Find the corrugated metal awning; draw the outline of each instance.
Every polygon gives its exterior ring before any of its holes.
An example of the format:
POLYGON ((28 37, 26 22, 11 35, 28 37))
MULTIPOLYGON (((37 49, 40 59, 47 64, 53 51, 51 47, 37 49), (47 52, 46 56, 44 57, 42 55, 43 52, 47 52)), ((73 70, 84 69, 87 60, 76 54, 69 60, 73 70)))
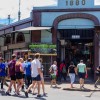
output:
POLYGON ((26 28, 25 28, 13 31, 14 32, 22 32, 26 31, 39 30, 49 30, 53 27, 28 27, 26 28))

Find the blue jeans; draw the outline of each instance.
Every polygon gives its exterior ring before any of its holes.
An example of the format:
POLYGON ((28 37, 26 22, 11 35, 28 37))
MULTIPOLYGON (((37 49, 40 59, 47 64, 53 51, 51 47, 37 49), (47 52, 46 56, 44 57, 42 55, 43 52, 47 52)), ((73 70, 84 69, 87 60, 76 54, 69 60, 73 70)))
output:
POLYGON ((69 73, 70 80, 71 84, 73 84, 75 80, 75 73, 69 73))

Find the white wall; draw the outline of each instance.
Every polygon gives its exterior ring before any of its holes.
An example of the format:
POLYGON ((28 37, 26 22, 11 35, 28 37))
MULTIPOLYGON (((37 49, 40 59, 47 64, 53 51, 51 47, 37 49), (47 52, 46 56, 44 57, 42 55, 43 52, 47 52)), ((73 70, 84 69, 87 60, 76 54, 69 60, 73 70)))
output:
MULTIPOLYGON (((30 34, 24 34, 25 38, 25 41, 26 43, 31 42, 30 34)), ((27 33, 29 33, 28 31, 27 33)))

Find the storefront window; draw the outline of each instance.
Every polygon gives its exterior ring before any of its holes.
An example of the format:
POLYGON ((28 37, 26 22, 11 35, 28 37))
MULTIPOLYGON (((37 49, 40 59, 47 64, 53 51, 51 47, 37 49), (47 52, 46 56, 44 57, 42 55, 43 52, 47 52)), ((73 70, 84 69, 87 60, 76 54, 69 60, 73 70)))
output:
POLYGON ((5 44, 10 44, 11 42, 11 36, 9 35, 7 35, 5 40, 5 44))
POLYGON ((21 32, 19 33, 18 34, 16 40, 17 43, 24 42, 25 42, 25 38, 23 33, 21 32))

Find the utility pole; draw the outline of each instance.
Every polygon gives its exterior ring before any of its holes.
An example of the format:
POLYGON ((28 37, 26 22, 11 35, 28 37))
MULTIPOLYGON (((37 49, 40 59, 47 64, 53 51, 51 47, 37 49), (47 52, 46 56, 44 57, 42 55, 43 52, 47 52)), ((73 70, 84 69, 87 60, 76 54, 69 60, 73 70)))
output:
POLYGON ((10 24, 10 15, 8 15, 8 24, 10 24))
POLYGON ((19 0, 19 6, 18 17, 18 22, 20 19, 21 15, 20 8, 21 0, 19 0))

